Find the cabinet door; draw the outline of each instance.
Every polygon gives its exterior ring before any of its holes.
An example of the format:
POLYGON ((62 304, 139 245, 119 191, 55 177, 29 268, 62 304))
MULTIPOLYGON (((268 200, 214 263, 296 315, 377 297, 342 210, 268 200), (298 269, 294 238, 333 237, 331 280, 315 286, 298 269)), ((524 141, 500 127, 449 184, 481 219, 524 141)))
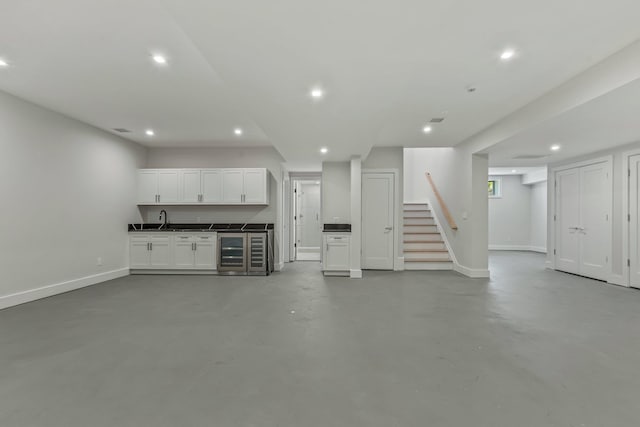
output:
POLYGON ((223 200, 223 191, 222 184, 223 186, 222 171, 220 170, 210 169, 212 170, 202 170, 201 174, 202 202, 207 203, 221 203, 223 200))
POLYGON ((177 170, 158 170, 158 186, 159 202, 162 204, 171 203, 175 203, 179 201, 179 174, 177 170))
POLYGON ((267 190, 266 169, 244 169, 243 171, 244 183, 244 203, 253 204, 268 204, 267 197, 267 190))
POLYGON ((179 175, 180 177, 180 201, 186 203, 196 203, 200 202, 201 190, 201 174, 200 170, 182 170, 179 175))
POLYGON ((223 203, 229 203, 236 204, 242 203, 243 197, 243 169, 226 169, 222 171, 222 179, 223 183, 222 185, 223 203))
POLYGON ((144 237, 130 237, 130 268, 135 269, 144 268, 148 268, 150 264, 150 257, 149 242, 148 238, 144 237))
POLYGON ((212 232, 212 235, 202 236, 197 236, 195 240, 196 249, 195 254, 195 268, 199 269, 214 270, 216 269, 216 237, 212 232))
POLYGON ((341 236, 331 237, 333 236, 327 236, 325 246, 325 259, 324 257, 325 270, 334 271, 349 271, 350 267, 349 263, 350 257, 350 250, 349 237, 341 236))
POLYGON ((150 266, 156 268, 167 268, 172 265, 170 241, 170 237, 160 236, 158 237, 151 237, 150 242, 151 246, 150 257, 150 266))
POLYGON ((158 188, 158 172, 155 170, 138 170, 137 196, 138 204, 154 204, 157 202, 158 188))
POLYGON ((195 240, 192 235, 178 235, 174 237, 174 266, 177 268, 193 268, 194 264, 195 240))

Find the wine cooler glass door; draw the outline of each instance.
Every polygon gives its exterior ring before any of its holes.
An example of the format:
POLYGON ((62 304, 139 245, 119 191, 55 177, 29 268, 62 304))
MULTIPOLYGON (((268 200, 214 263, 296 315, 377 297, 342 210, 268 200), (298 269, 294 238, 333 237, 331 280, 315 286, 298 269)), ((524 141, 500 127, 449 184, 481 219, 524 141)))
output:
POLYGON ((218 270, 221 272, 228 271, 235 271, 242 272, 246 271, 246 238, 244 234, 221 233, 218 238, 219 250, 218 270))

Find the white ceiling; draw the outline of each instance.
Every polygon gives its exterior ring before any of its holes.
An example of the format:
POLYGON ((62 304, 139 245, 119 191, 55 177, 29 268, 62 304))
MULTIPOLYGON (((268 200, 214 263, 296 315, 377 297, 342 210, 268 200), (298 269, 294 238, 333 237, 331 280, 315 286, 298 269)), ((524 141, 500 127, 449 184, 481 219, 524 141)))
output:
POLYGON ((372 146, 452 146, 462 141, 640 37, 640 3, 636 0, 612 0, 605 2, 574 0, 539 0, 535 2, 447 0, 368 0, 307 2, 298 0, 239 0, 223 2, 206 0, 67 0, 46 1, 24 0, 0 3, 0 55, 10 60, 11 68, 0 70, 1 89, 104 129, 123 127, 135 131, 125 137, 149 146, 243 146, 274 145, 290 165, 309 165, 325 159, 341 160, 355 154, 366 154, 372 146), (507 46, 517 47, 520 56, 506 65, 498 60, 499 52, 507 46), (442 116, 447 118, 430 136, 420 133, 427 119, 442 116), (307 93, 313 85, 322 85, 328 93, 322 102, 312 102, 307 93), (152 63, 151 54, 160 51, 169 57, 169 66, 160 68, 152 63), (157 135, 149 139, 143 132, 151 126, 157 135), (317 151, 322 145, 331 149, 324 158, 317 151), (234 127, 244 128, 243 137, 233 136, 234 127), (478 88, 471 94, 465 90, 470 84, 478 88))
POLYGON ((632 142, 640 141, 640 78, 561 115, 524 131, 488 149, 491 166, 500 166, 517 167, 548 164, 632 142), (536 155, 545 156, 539 159, 519 160, 513 158, 521 155, 536 155), (559 144, 561 149, 557 151, 550 151, 550 145, 559 144))
POLYGON ((541 171, 546 170, 546 167, 490 167, 488 171, 488 175, 494 175, 498 176, 507 175, 522 175, 530 173, 533 173, 541 171))

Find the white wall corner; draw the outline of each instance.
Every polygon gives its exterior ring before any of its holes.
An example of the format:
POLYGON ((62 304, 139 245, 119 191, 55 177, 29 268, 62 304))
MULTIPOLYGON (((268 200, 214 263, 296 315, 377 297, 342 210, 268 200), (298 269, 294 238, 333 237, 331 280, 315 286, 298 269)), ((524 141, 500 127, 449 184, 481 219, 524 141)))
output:
POLYGON ((129 268, 123 268, 59 283, 58 283, 3 296, 0 297, 0 309, 11 307, 29 302, 82 288, 129 275, 129 268))
POLYGON ((623 275, 615 274, 612 273, 609 278, 607 282, 610 284, 627 287, 629 287, 629 283, 625 279, 623 275))
POLYGON ((282 260, 274 265, 274 270, 278 272, 282 271, 284 268, 284 263, 282 260))
POLYGON ((551 270, 555 270, 555 268, 553 262, 546 260, 545 263, 545 268, 551 270))
POLYGON ((351 269, 350 272, 350 276, 348 276, 352 279, 360 279, 363 277, 362 270, 360 269, 351 269))
POLYGON ((474 269, 461 265, 457 263, 454 263, 453 270, 466 276, 472 278, 490 278, 490 273, 488 269, 474 269))

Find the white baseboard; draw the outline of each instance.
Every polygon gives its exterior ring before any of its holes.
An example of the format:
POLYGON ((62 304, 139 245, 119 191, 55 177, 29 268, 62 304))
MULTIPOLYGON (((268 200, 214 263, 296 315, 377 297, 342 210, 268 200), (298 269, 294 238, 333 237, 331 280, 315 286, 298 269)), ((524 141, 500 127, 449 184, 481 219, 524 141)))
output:
POLYGON ((533 246, 525 245, 489 245, 488 249, 495 251, 530 251, 542 253, 546 253, 547 252, 546 248, 542 247, 533 246))
POLYGON ((471 278, 490 278, 490 273, 488 269, 474 269, 463 266, 457 263, 454 263, 453 270, 471 278))
POLYGON ((394 271, 404 271, 405 269, 405 261, 404 257, 397 257, 395 266, 394 271))
POLYGON ((352 269, 351 268, 349 277, 353 279, 360 279, 363 277, 361 269, 352 269))
POLYGON ((284 266, 284 262, 280 262, 274 265, 274 271, 275 271, 279 272, 283 270, 284 266))
POLYGON ((550 261, 548 260, 546 261, 545 262, 545 267, 546 269, 555 270, 554 264, 550 261))
POLYGON ((629 285, 623 276, 623 275, 614 274, 612 273, 607 282, 610 284, 627 287, 629 287, 629 285))
POLYGON ((129 275, 129 268, 124 268, 84 277, 29 290, 3 296, 0 296, 0 309, 6 308, 48 297, 82 288, 99 283, 129 275))

